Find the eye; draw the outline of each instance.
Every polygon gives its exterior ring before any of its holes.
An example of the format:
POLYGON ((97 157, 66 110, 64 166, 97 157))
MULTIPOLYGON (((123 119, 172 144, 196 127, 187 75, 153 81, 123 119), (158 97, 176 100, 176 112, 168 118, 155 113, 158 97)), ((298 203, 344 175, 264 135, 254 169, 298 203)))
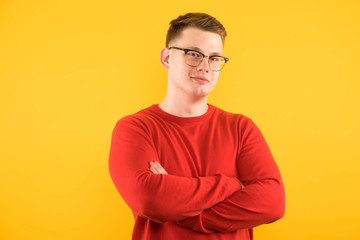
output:
POLYGON ((193 51, 190 51, 186 54, 188 55, 195 58, 200 58, 203 56, 201 54, 193 51))
POLYGON ((222 58, 220 57, 210 57, 210 60, 214 62, 221 62, 222 60, 222 58))

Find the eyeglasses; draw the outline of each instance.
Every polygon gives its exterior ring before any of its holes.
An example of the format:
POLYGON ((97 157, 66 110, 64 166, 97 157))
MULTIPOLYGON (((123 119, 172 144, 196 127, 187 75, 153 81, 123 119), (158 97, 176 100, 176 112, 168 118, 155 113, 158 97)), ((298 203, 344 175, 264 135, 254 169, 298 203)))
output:
POLYGON ((214 55, 215 56, 209 56, 202 53, 198 51, 189 49, 185 49, 176 47, 169 47, 169 49, 174 49, 184 51, 185 55, 185 63, 189 65, 190 66, 196 67, 200 65, 205 57, 208 57, 208 61, 209 67, 212 71, 220 71, 229 60, 230 59, 222 56, 218 56, 214 55))

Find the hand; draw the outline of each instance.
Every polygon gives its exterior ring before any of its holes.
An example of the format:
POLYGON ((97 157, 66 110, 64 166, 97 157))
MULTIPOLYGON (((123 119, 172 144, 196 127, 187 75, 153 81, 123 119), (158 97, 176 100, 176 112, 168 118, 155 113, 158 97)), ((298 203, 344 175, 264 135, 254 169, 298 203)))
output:
POLYGON ((164 168, 160 165, 160 163, 153 161, 155 162, 151 161, 149 163, 150 167, 149 167, 151 171, 155 174, 163 174, 167 175, 168 174, 164 168))

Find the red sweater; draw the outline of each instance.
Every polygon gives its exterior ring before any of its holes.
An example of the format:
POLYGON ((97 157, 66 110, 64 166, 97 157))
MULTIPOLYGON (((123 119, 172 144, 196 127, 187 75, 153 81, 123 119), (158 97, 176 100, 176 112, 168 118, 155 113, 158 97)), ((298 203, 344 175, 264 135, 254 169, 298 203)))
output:
POLYGON ((238 239, 244 240, 253 238, 252 228, 262 224, 272 222, 282 217, 284 213, 284 189, 279 170, 263 136, 251 119, 239 114, 232 114, 210 105, 208 111, 202 116, 185 118, 171 115, 163 111, 155 104, 148 108, 119 120, 114 129, 112 137, 109 164, 110 175, 117 189, 134 214, 135 222, 133 233, 133 240, 152 239, 180 240, 189 239, 238 239), (149 161, 158 161, 169 174, 153 174, 149 169, 149 161))

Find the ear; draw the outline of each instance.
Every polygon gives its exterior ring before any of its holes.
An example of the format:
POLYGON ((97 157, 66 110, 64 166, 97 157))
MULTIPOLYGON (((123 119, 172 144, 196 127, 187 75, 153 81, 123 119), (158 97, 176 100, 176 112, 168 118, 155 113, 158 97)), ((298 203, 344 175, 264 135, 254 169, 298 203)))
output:
POLYGON ((170 50, 167 48, 163 48, 161 51, 161 62, 162 66, 166 68, 167 69, 169 69, 169 54, 170 50))

